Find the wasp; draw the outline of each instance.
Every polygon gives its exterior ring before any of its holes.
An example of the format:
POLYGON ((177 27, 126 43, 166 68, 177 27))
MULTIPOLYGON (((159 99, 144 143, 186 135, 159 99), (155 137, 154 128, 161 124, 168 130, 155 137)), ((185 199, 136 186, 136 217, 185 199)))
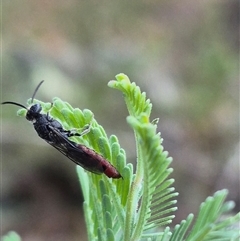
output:
POLYGON ((85 130, 80 134, 70 130, 65 130, 60 122, 56 120, 50 116, 49 111, 45 114, 41 112, 43 107, 38 103, 34 104, 33 102, 36 94, 39 88, 44 81, 41 81, 36 88, 32 96, 31 100, 31 104, 28 108, 21 104, 16 102, 8 101, 1 103, 4 104, 10 104, 18 106, 23 108, 27 110, 26 119, 32 123, 36 132, 37 132, 38 136, 44 140, 49 144, 55 148, 72 161, 86 170, 93 173, 98 174, 104 174, 108 177, 117 179, 122 177, 116 168, 107 160, 101 155, 95 152, 94 150, 87 147, 85 145, 79 144, 69 139, 70 137, 77 136, 81 136, 89 131, 89 129, 85 130))

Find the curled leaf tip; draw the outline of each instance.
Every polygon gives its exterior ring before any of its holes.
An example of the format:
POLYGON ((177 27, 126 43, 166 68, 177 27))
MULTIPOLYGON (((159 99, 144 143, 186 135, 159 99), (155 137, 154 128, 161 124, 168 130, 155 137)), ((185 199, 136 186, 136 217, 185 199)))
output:
POLYGON ((122 73, 119 74, 115 76, 116 80, 120 82, 124 81, 128 81, 126 82, 130 83, 130 81, 127 75, 126 75, 122 73))
POLYGON ((116 80, 112 80, 108 82, 108 86, 114 88, 121 87, 118 85, 125 86, 131 84, 130 80, 129 80, 128 76, 122 73, 119 74, 115 76, 116 80))

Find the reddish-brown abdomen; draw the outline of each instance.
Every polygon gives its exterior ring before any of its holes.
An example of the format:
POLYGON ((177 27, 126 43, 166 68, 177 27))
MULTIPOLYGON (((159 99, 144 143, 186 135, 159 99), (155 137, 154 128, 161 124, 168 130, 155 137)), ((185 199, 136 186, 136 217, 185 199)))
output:
POLYGON ((81 160, 79 160, 80 158, 75 157, 75 162, 82 166, 84 168, 91 172, 101 174, 99 173, 104 173, 107 177, 112 178, 117 178, 115 179, 122 178, 122 176, 121 175, 113 165, 101 155, 97 153, 93 150, 83 145, 79 144, 76 146, 83 152, 81 156, 82 156, 81 160))
POLYGON ((109 163, 108 164, 108 165, 106 169, 104 170, 104 174, 110 178, 114 178, 119 179, 117 178, 122 178, 122 177, 118 171, 117 172, 116 168, 109 163))

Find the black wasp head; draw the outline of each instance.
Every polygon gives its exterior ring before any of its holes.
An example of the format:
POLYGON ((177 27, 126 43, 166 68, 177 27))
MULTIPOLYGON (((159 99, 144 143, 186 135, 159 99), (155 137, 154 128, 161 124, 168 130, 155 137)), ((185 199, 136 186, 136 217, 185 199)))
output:
POLYGON ((11 104, 19 106, 27 110, 26 117, 27 120, 32 122, 36 122, 34 121, 41 115, 40 113, 42 109, 41 105, 39 104, 38 103, 33 105, 29 108, 28 108, 21 104, 14 102, 6 101, 8 102, 4 102, 1 104, 11 104))
POLYGON ((26 115, 26 119, 29 121, 35 122, 36 119, 40 117, 38 116, 41 116, 40 111, 41 113, 42 108, 40 104, 39 103, 32 105, 28 110, 26 115))
POLYGON ((42 108, 40 104, 39 103, 35 104, 33 104, 34 96, 35 98, 36 93, 41 85, 44 81, 41 81, 36 88, 31 99, 31 103, 34 105, 32 105, 28 108, 21 104, 16 102, 8 101, 1 103, 4 104, 10 104, 19 106, 27 110, 26 119, 30 121, 35 122, 35 120, 41 116, 40 111, 41 113, 42 108))

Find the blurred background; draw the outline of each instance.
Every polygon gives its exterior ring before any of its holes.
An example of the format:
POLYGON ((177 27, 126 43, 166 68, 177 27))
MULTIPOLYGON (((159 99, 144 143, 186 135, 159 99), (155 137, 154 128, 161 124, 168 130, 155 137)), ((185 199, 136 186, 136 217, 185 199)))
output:
MULTIPOLYGON (((39 82, 45 80, 37 95, 37 99, 47 102, 56 96, 81 109, 87 108, 93 111, 96 119, 105 129, 109 135, 114 134, 118 136, 122 147, 126 150, 128 162, 135 164, 136 158, 134 139, 132 131, 126 122, 127 111, 121 93, 107 87, 107 83, 119 73, 125 73, 145 91, 153 104, 152 119, 160 117, 158 128, 164 140, 163 145, 173 158, 171 165, 174 169, 175 187, 180 194, 178 198, 178 209, 174 223, 178 223, 191 212, 196 213, 201 202, 217 190, 225 188, 229 190, 228 199, 236 202, 235 212, 239 211, 239 54, 239 1, 196 1, 192 0, 172 1, 93 1, 59 0, 45 1, 27 0, 19 1, 2 1, 2 38, 1 101, 14 101, 25 104, 39 82)), ((17 106, 1 106, 1 172, 2 234, 15 229, 25 241, 60 240, 87 240, 82 208, 82 196, 74 164, 38 137, 31 124, 24 119, 16 116, 17 106)))

